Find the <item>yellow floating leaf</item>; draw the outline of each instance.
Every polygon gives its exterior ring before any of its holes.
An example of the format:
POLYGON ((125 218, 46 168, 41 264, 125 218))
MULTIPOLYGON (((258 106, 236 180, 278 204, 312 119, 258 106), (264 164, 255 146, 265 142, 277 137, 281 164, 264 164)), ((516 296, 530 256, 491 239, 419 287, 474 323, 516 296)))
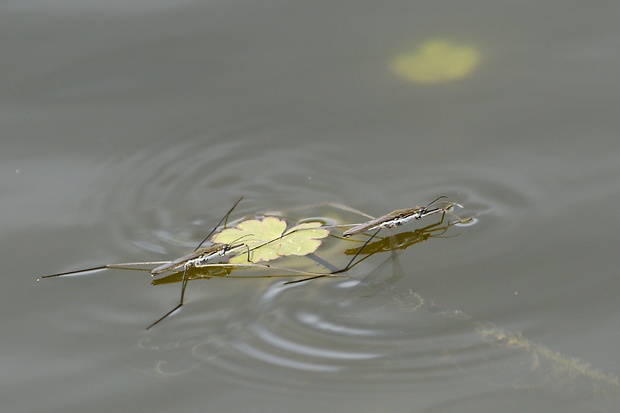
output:
POLYGON ((320 228, 322 224, 319 222, 309 222, 295 226, 285 233, 281 240, 278 241, 278 245, 277 252, 279 256, 285 256, 292 255, 303 256, 312 253, 318 249, 322 242, 319 240, 328 236, 329 232, 327 229, 320 228))
POLYGON ((270 261, 280 257, 293 255, 304 256, 314 252, 322 243, 321 239, 327 237, 329 231, 321 227, 321 222, 310 222, 301 224, 291 228, 286 233, 286 222, 275 217, 267 217, 261 220, 249 220, 239 223, 236 227, 223 230, 213 238, 213 242, 235 245, 243 244, 246 248, 230 259, 229 263, 248 263, 248 255, 243 251, 250 251, 250 261, 256 263, 263 261, 270 261))
POLYGON ((474 47, 454 44, 443 40, 433 40, 423 44, 415 51, 398 56, 391 62, 391 69, 398 75, 409 81, 426 84, 440 83, 464 78, 473 72, 480 62, 480 53, 474 47))

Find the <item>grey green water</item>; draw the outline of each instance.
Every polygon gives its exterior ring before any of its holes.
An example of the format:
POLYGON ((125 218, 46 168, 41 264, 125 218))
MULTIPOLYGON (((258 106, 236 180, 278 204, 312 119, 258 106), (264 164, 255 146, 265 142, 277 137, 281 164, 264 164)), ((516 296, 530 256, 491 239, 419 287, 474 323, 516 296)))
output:
MULTIPOLYGON (((619 5, 611 1, 568 5, 562 2, 238 2, 224 1, 90 2, 8 1, 0 5, 1 50, 0 195, 2 245, 0 347, 0 398, 3 412, 259 412, 479 412, 483 411, 616 412, 620 406, 619 287, 620 122, 617 115, 620 54, 619 5), (189 252, 240 196, 244 197, 233 218, 325 201, 340 202, 374 215, 429 202, 441 194, 465 206, 458 213, 475 221, 402 251, 394 261, 386 253, 355 268, 351 277, 284 286, 279 279, 217 279, 190 281, 184 309, 148 332, 143 329, 178 301, 178 284, 152 286, 148 273, 113 271, 36 282, 37 276, 113 262, 172 259, 189 252), (431 83, 408 78, 394 70, 394 60, 425 45, 464 47, 458 59, 441 54, 426 69, 435 75, 446 61, 452 69, 474 54, 477 61, 431 83)), ((401 229, 410 232, 429 221, 401 229)))

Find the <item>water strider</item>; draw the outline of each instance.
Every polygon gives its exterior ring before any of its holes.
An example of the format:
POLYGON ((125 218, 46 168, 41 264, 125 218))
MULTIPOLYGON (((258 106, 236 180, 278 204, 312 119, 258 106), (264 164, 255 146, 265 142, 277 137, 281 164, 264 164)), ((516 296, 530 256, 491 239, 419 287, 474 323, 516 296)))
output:
POLYGON ((429 209, 434 203, 447 196, 440 196, 425 206, 417 206, 393 211, 387 214, 356 225, 343 233, 343 237, 347 237, 367 231, 379 230, 385 228, 392 228, 403 225, 413 220, 418 220, 424 217, 437 213, 449 213, 450 209, 455 205, 462 207, 461 205, 455 203, 445 202, 449 205, 440 209, 440 207, 429 209))
MULTIPOLYGON (((207 247, 197 248, 194 252, 165 264, 159 266, 151 271, 151 275, 155 276, 173 270, 183 268, 181 292, 179 303, 171 310, 147 327, 146 330, 151 328, 183 306, 184 302, 184 296, 187 284, 189 280, 187 273, 188 269, 193 267, 198 268, 206 263, 213 258, 218 257, 222 257, 234 250, 246 246, 243 243, 234 245, 230 244, 217 243, 207 247)), ((249 260, 249 248, 248 250, 248 262, 249 260)), ((214 229, 209 235, 213 233, 214 229)))
POLYGON ((154 326, 180 308, 183 304, 185 291, 188 281, 187 272, 189 268, 198 267, 217 257, 223 257, 232 251, 242 247, 246 244, 241 243, 237 244, 233 242, 229 244, 218 243, 204 247, 202 246, 224 221, 225 227, 229 216, 243 198, 241 197, 203 240, 198 245, 195 250, 191 253, 171 261, 150 261, 126 263, 116 263, 59 273, 42 276, 37 280, 75 274, 107 269, 144 270, 143 268, 135 268, 136 266, 147 265, 157 265, 154 269, 150 270, 150 274, 154 277, 169 271, 183 269, 183 275, 181 292, 181 296, 178 305, 163 316, 147 327, 147 330, 154 326))
POLYGON ((40 277, 37 281, 43 279, 107 269, 113 269, 136 270, 143 271, 146 269, 140 268, 131 268, 142 265, 156 265, 158 266, 150 271, 152 276, 156 276, 165 272, 180 268, 190 261, 195 264, 199 262, 201 257, 206 261, 205 257, 211 258, 215 256, 219 253, 222 256, 233 248, 230 244, 215 244, 207 247, 201 248, 206 241, 222 223, 226 224, 228 217, 243 198, 239 198, 226 214, 206 237, 201 241, 193 252, 189 254, 172 261, 149 261, 109 264, 47 275, 40 277))
POLYGON ((345 268, 336 272, 339 273, 346 271, 350 268, 357 257, 361 252, 377 235, 382 228, 392 228, 403 225, 413 220, 418 220, 424 217, 438 213, 442 214, 441 220, 438 225, 442 223, 446 213, 447 213, 457 218, 459 223, 467 222, 450 211, 455 205, 462 208, 461 204, 443 201, 447 206, 428 209, 439 200, 448 197, 444 196, 440 196, 425 206, 416 206, 411 208, 396 210, 382 216, 357 225, 344 232, 342 236, 347 237, 367 231, 375 231, 370 237, 354 255, 345 268))
MULTIPOLYGON (((444 201, 445 207, 430 208, 434 203, 447 196, 440 196, 425 206, 418 206, 406 209, 396 210, 390 213, 377 218, 373 218, 367 214, 342 204, 332 203, 328 203, 328 205, 365 216, 372 219, 363 223, 355 224, 349 229, 343 232, 344 238, 367 231, 374 231, 353 256, 344 268, 332 272, 328 275, 338 275, 347 271, 368 257, 365 257, 355 263, 355 261, 360 254, 378 234, 381 229, 386 228, 392 228, 403 225, 413 220, 418 220, 424 217, 438 213, 442 214, 440 222, 422 229, 424 231, 442 224, 446 213, 456 217, 459 223, 468 222, 450 211, 455 205, 463 208, 460 204, 444 201)), ((307 281, 328 276, 324 274, 317 275, 298 280, 288 282, 285 284, 293 284, 307 281)), ((398 247, 391 247, 391 251, 398 247)))

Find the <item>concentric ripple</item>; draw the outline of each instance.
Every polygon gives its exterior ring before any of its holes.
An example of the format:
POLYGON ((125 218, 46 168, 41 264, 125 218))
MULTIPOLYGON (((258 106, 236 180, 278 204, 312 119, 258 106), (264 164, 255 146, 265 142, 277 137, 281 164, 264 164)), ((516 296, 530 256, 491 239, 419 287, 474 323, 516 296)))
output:
POLYGON ((408 386, 417 381, 426 382, 460 376, 463 368, 479 365, 494 357, 494 361, 516 357, 508 352, 487 352, 491 345, 476 332, 469 318, 458 313, 442 312, 414 292, 399 292, 383 283, 376 284, 345 279, 320 281, 304 287, 257 279, 251 286, 247 281, 237 288, 228 288, 234 280, 220 280, 212 288, 223 288, 200 304, 213 310, 198 311, 193 303, 190 313, 174 319, 173 333, 178 339, 166 341, 166 334, 161 332, 144 338, 140 345, 140 354, 134 354, 131 359, 135 363, 136 359, 150 360, 151 366, 158 374, 173 375, 204 368, 212 374, 216 370, 221 377, 236 383, 243 382, 246 386, 275 389, 293 381, 320 388, 338 383, 339 387, 365 384, 382 387, 408 386))
MULTIPOLYGON (((165 375, 185 374, 189 371, 219 372, 223 380, 271 390, 292 383, 320 388, 338 384, 340 389, 361 384, 372 385, 375 390, 455 379, 463 374, 480 375, 481 380, 514 382, 529 379, 528 371, 540 364, 540 356, 530 342, 519 346, 502 331, 457 311, 439 308, 416 292, 390 284, 392 268, 381 264, 390 254, 379 254, 351 271, 351 278, 324 279, 287 286, 279 279, 215 279, 190 283, 184 309, 145 335, 131 355, 131 364, 142 364, 139 368, 165 375), (491 361, 496 365, 523 366, 518 370, 492 377, 477 368, 491 361)), ((301 199, 320 201, 332 198, 324 187, 308 185, 299 187, 301 177, 311 176, 317 168, 310 157, 287 146, 268 145, 269 140, 259 134, 253 142, 235 138, 246 130, 218 132, 219 139, 204 140, 199 134, 176 145, 158 143, 120 160, 109 160, 100 169, 115 172, 104 180, 115 185, 98 199, 119 245, 147 252, 164 259, 193 248, 241 195, 247 198, 234 212, 232 222, 243 216, 255 216, 260 209, 282 206, 281 214, 301 199), (263 198, 273 197, 277 193, 297 192, 287 200, 267 203, 263 198)), ((501 242, 489 243, 489 239, 502 239, 529 220, 523 210, 530 210, 540 191, 526 177, 504 176, 501 171, 478 173, 455 165, 453 182, 431 176, 419 185, 423 200, 446 194, 451 201, 462 203, 465 207, 454 211, 461 216, 474 218, 469 224, 450 227, 444 236, 467 234, 468 242, 459 246, 460 265, 470 259, 483 260, 506 252, 501 242), (492 227, 494 236, 476 237, 476 233, 492 227)), ((330 223, 356 221, 355 217, 342 221, 321 206, 302 212, 294 219, 315 217, 330 223)), ((444 241, 438 237, 431 241, 439 246, 444 241)), ((414 206, 394 205, 391 209, 414 206)))
POLYGON ((257 208, 251 204, 253 200, 277 197, 280 201, 260 204, 262 208, 280 206, 283 194, 294 199, 303 198, 324 200, 326 194, 307 180, 317 170, 313 159, 286 144, 278 143, 278 137, 262 135, 260 130, 239 127, 226 130, 191 132, 184 136, 175 135, 173 143, 170 138, 155 140, 152 144, 118 158, 108 158, 93 167, 102 172, 94 206, 108 226, 113 241, 122 248, 130 248, 162 254, 177 254, 192 248, 206 235, 239 197, 246 197, 233 213, 236 217, 256 212, 257 208))

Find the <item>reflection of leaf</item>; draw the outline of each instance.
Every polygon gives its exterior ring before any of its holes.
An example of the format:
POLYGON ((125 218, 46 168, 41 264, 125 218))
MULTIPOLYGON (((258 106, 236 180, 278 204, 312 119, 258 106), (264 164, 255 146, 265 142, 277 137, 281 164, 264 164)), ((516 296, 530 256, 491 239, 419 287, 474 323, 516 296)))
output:
MULTIPOLYGON (((321 222, 310 222, 301 224, 291 228, 286 233, 286 222, 275 217, 267 217, 261 220, 249 220, 239 223, 236 227, 223 230, 213 238, 213 242, 236 245, 244 244, 250 252, 250 262, 270 261, 280 257, 293 255, 304 256, 314 252, 322 243, 321 239, 327 237, 329 231, 321 227, 321 222)), ((229 263, 248 263, 248 255, 241 252, 237 256, 230 258, 229 263)))

